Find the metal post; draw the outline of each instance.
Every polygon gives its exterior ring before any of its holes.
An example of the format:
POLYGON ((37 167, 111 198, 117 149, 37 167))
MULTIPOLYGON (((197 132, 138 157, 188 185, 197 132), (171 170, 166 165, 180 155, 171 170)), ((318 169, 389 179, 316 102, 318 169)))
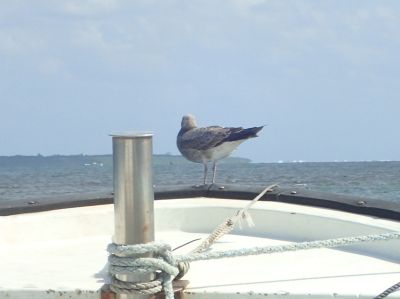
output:
MULTIPOLYGON (((124 134, 112 135, 113 139, 114 197, 115 231, 114 242, 118 244, 135 244, 146 243, 154 241, 154 197, 152 173, 152 134, 146 133, 138 133, 136 134, 124 134)), ((118 278, 125 281, 144 282, 154 279, 154 275, 133 274, 131 275, 119 275, 118 278)), ((149 298, 149 295, 130 295, 118 294, 117 298, 124 299, 149 298)))

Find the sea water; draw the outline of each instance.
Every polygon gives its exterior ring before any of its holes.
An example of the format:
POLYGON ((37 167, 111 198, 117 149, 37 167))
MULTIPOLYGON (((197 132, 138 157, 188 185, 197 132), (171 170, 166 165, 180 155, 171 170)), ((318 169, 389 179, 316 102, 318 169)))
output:
MULTIPOLYGON (((254 185, 265 186, 276 183, 282 187, 299 188, 316 191, 322 191, 366 197, 384 199, 390 201, 400 201, 400 161, 342 162, 252 163, 248 160, 239 158, 232 158, 221 161, 218 165, 216 182, 220 184, 254 185)), ((93 156, 82 155, 68 156, 51 156, 45 157, 39 156, 24 156, 0 157, 0 201, 12 200, 56 197, 90 193, 111 194, 113 186, 113 178, 112 159, 111 155, 93 156)), ((153 161, 154 184, 159 186, 166 185, 179 185, 202 184, 203 165, 186 161, 181 156, 163 155, 155 155, 153 161)))

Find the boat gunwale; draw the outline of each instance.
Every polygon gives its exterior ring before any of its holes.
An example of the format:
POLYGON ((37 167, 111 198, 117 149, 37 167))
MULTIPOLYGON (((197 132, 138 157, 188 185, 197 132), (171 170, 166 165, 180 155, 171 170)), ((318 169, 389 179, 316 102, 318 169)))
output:
MULTIPOLYGON (((352 195, 347 195, 324 192, 311 191, 299 188, 283 188, 276 186, 271 192, 267 192, 260 200, 265 201, 278 202, 331 209, 353 213, 400 221, 400 203, 385 200, 360 197, 352 195)), ((0 201, 0 216, 4 216, 53 210, 89 206, 109 204, 113 204, 113 193, 105 194, 93 193, 91 194, 77 194, 68 196, 46 197, 36 199, 10 200, 0 201)), ((157 186, 154 188, 155 194, 155 200, 164 200, 180 198, 209 197, 244 200, 251 200, 263 190, 266 186, 252 185, 224 185, 212 184, 210 185, 185 185, 157 186)))

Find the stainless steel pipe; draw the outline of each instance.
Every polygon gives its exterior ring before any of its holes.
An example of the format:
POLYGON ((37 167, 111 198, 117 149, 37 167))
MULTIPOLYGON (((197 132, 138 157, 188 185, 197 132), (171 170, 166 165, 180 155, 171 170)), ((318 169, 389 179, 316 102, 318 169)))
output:
MULTIPOLYGON (((146 243, 154 241, 154 196, 152 170, 152 134, 146 133, 136 133, 134 134, 118 134, 112 135, 113 145, 113 167, 114 189, 114 203, 115 227, 114 242, 118 244, 135 244, 146 243)), ((153 280, 155 276, 133 274, 131 275, 119 275, 118 278, 125 281, 143 282, 153 280)), ((149 295, 130 295, 118 294, 117 298, 124 299, 149 298, 149 295)))

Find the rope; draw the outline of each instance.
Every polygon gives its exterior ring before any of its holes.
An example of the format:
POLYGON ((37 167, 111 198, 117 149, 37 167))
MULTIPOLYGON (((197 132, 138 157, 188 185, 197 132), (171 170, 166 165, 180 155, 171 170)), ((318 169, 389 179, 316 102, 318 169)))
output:
MULTIPOLYGON (((140 273, 157 273, 158 276, 156 280, 160 282, 165 293, 167 299, 173 299, 172 279, 179 273, 178 263, 224 258, 230 258, 235 257, 293 251, 322 248, 329 248, 365 242, 380 241, 385 241, 393 239, 400 239, 400 232, 387 233, 354 237, 348 237, 318 241, 313 241, 290 244, 286 245, 259 247, 223 251, 191 253, 187 255, 172 256, 171 249, 167 244, 153 242, 148 244, 130 245, 122 245, 110 244, 107 249, 110 254, 109 260, 110 268, 111 275, 139 273, 137 271, 141 271, 140 273), (142 258, 143 254, 147 254, 154 250, 153 258, 142 258)), ((145 293, 135 284, 129 288, 125 285, 121 288, 117 285, 110 285, 111 289, 118 289, 118 291, 123 293, 136 292, 147 294, 148 290, 158 292, 159 287, 152 289, 145 283, 140 283, 145 285, 145 293)), ((153 280, 151 284, 157 284, 153 280)), ((376 297, 379 299, 385 297, 376 297)), ((130 283, 124 282, 128 285, 130 283)))
POLYGON ((396 284, 385 290, 385 291, 378 295, 379 296, 374 297, 374 299, 382 299, 386 297, 392 293, 397 291, 400 290, 400 282, 396 284))
POLYGON ((265 193, 273 189, 278 184, 273 184, 264 189, 261 193, 256 196, 252 201, 243 208, 239 210, 231 217, 227 219, 216 228, 199 246, 194 249, 191 253, 197 253, 202 252, 208 249, 219 239, 224 235, 228 233, 233 230, 236 224, 239 223, 240 228, 242 226, 241 223, 244 218, 247 222, 250 227, 255 226, 248 211, 265 193))
MULTIPOLYGON (((109 244, 107 249, 110 254, 109 259, 109 272, 112 276, 110 287, 115 293, 132 294, 154 294, 164 290, 166 299, 174 299, 172 284, 173 279, 179 279, 185 275, 190 266, 189 262, 222 258, 235 257, 293 251, 309 249, 326 248, 348 245, 364 242, 379 241, 394 239, 400 239, 400 232, 387 233, 383 234, 341 238, 307 242, 277 246, 257 247, 235 250, 208 252, 204 252, 208 249, 219 239, 224 235, 233 230, 237 223, 242 228, 242 221, 245 220, 249 226, 255 226, 248 211, 265 193, 273 189, 278 185, 274 184, 266 188, 245 207, 237 211, 232 217, 228 218, 215 229, 203 242, 187 255, 179 255, 173 258, 170 246, 166 244, 153 242, 152 243, 133 245, 125 245, 109 244), (156 278, 148 282, 128 282, 118 279, 116 275, 126 275, 131 273, 147 275, 156 273, 156 278)), ((394 285, 373 299, 382 299, 400 288, 400 283, 394 285)))
MULTIPOLYGON (((245 220, 250 227, 255 226, 248 211, 265 193, 273 189, 278 184, 273 184, 264 189, 261 193, 256 196, 252 201, 243 208, 237 211, 232 217, 228 218, 222 223, 216 227, 212 233, 198 246, 193 250, 189 253, 198 253, 203 252, 210 248, 216 241, 226 234, 232 231, 237 223, 239 224, 240 228, 242 228, 242 221, 245 220)), ((189 262, 180 262, 178 265, 179 270, 179 274, 174 279, 180 279, 187 273, 190 268, 189 262)))
POLYGON ((380 241, 384 241, 394 239, 400 239, 400 232, 394 232, 390 233, 386 233, 374 235, 370 235, 355 237, 348 237, 318 241, 311 241, 284 245, 260 247, 256 247, 224 251, 218 251, 202 253, 195 253, 187 255, 181 255, 174 258, 180 262, 184 261, 186 262, 215 259, 244 256, 266 254, 278 253, 302 250, 324 248, 331 248, 365 242, 380 241))
MULTIPOLYGON (((166 292, 172 293, 172 286, 168 281, 181 278, 186 274, 190 267, 189 262, 182 261, 173 263, 173 258, 170 252, 169 246, 165 244, 147 243, 149 244, 141 244, 133 246, 129 245, 124 245, 110 244, 107 249, 110 254, 109 259, 109 273, 113 276, 110 285, 111 290, 117 293, 132 294, 153 294, 161 291, 163 283, 162 277, 166 278, 164 285, 166 292), (141 283, 126 282, 118 279, 116 275, 133 273, 150 275, 155 272, 160 272, 159 277, 152 281, 141 283), (156 258, 142 258, 143 255, 152 255, 156 258), (161 258, 169 262, 164 262, 161 258)), ((244 208, 237 211, 233 217, 229 218, 220 225, 196 248, 190 253, 197 253, 205 251, 221 237, 232 230, 237 222, 241 222, 244 218, 250 225, 252 222, 247 210, 256 202, 268 191, 277 185, 275 184, 266 188, 244 208)))
POLYGON ((154 294, 164 290, 167 299, 174 299, 172 284, 173 278, 178 275, 179 271, 177 264, 171 252, 171 248, 168 244, 154 243, 131 245, 119 245, 112 243, 108 245, 107 250, 110 254, 108 259, 109 265, 109 273, 113 276, 110 284, 110 288, 114 293, 131 294, 154 294), (156 279, 148 282, 141 282, 137 283, 128 282, 118 279, 117 275, 126 274, 147 274, 156 273, 156 279), (153 257, 144 257, 142 256, 151 254, 153 257))

